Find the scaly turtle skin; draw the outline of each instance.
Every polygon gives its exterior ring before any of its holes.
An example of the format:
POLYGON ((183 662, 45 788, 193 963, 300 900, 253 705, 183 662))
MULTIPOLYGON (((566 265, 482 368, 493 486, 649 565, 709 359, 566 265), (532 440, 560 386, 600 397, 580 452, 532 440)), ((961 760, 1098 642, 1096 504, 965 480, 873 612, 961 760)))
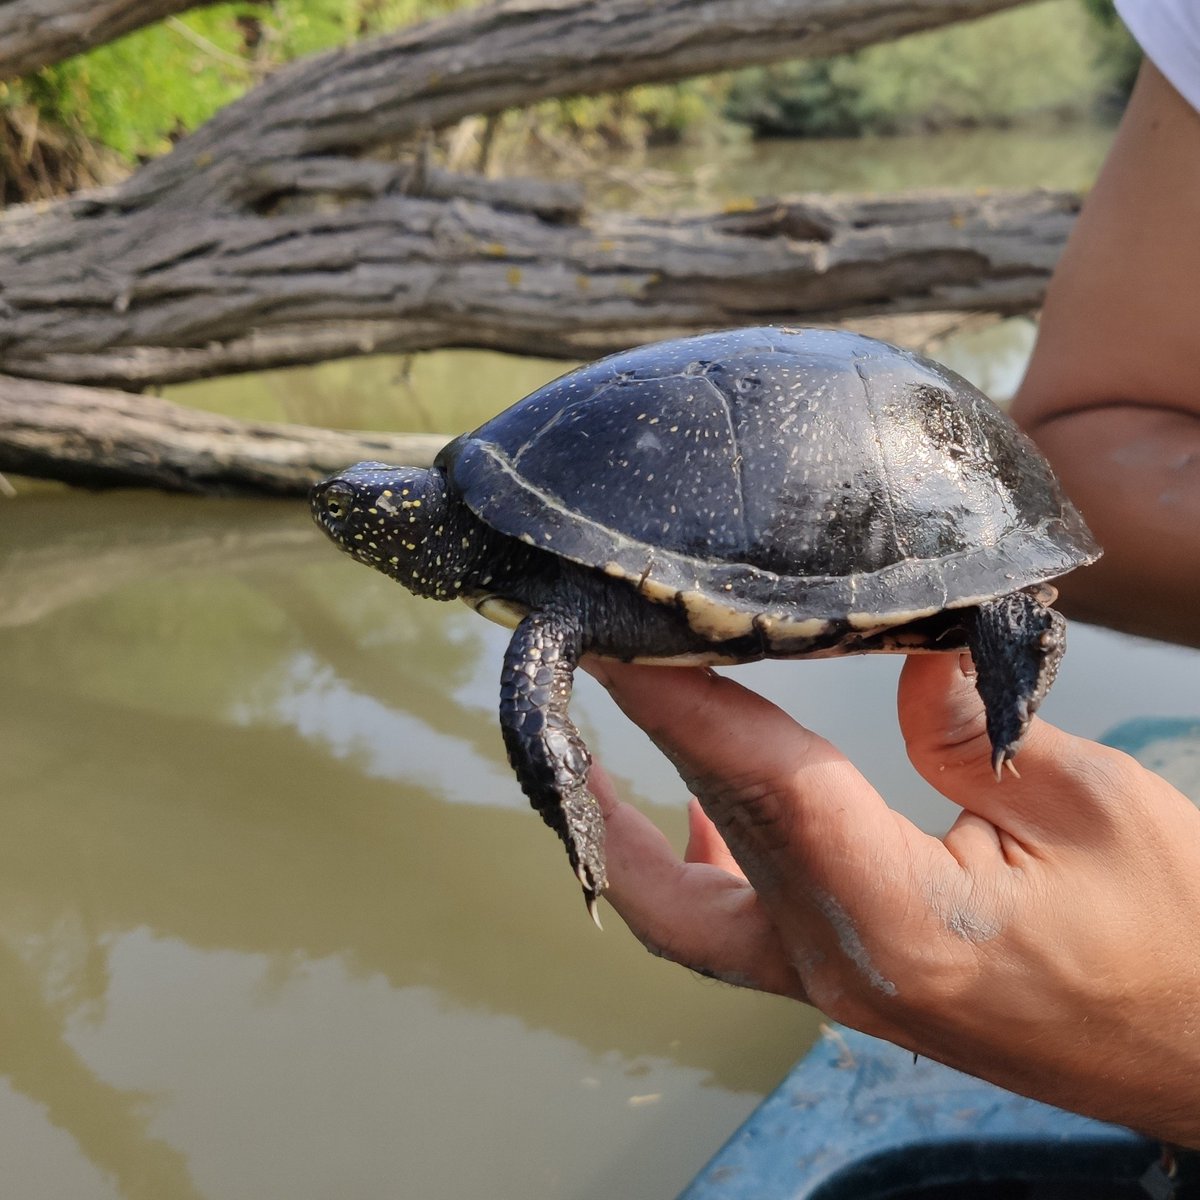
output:
POLYGON ((592 911, 605 882, 601 817, 586 784, 591 757, 567 711, 574 670, 582 653, 655 663, 724 663, 869 652, 972 651, 996 770, 1011 759, 1063 656, 1065 625, 1046 581, 1097 558, 1099 549, 1037 449, 980 391, 939 364, 874 340, 845 332, 760 327, 648 345, 568 373, 444 448, 431 471, 363 462, 317 485, 311 495, 315 519, 339 547, 426 597, 465 600, 484 615, 515 628, 502 674, 500 719, 508 754, 524 792, 563 841, 592 911))

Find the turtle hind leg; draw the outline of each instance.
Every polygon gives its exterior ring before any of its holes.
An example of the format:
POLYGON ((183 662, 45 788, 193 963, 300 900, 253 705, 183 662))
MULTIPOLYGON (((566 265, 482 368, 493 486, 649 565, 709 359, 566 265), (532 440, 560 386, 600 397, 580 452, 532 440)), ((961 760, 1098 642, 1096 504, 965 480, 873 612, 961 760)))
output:
POLYGON ((582 635, 577 618, 550 610, 538 610, 521 620, 506 651, 501 683, 500 721, 508 757, 522 788, 536 810, 564 843, 593 920, 599 925, 596 900, 607 884, 604 851, 604 824, 600 808, 586 787, 592 757, 568 713, 574 673, 582 647, 582 635))
POLYGON ((1036 594, 1020 591, 977 606, 966 624, 966 636, 976 668, 976 687, 985 707, 987 731, 992 747, 992 765, 998 781, 1004 764, 1010 764, 1033 716, 1054 681, 1065 647, 1066 621, 1042 599, 1046 588, 1036 594))

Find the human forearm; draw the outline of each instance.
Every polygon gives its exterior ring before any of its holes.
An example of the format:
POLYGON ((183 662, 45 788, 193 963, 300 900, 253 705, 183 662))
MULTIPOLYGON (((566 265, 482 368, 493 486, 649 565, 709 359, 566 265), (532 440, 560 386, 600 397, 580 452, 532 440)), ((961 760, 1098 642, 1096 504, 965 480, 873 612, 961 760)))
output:
POLYGON ((1088 198, 1047 294, 1034 355, 1011 412, 1044 450, 1106 551, 1100 563, 1067 579, 1062 589, 1068 613, 1144 634, 1200 644, 1200 413, 1200 244, 1193 232, 1200 224, 1200 117, 1149 62, 1145 65, 1105 168, 1088 198))
POLYGON ((1061 581, 1062 606, 1069 615, 1147 636, 1200 646, 1200 415, 1143 407, 1111 405, 1056 415, 1031 425, 1029 431, 1053 464, 1068 493, 1081 510, 1106 553, 1099 563, 1061 581))

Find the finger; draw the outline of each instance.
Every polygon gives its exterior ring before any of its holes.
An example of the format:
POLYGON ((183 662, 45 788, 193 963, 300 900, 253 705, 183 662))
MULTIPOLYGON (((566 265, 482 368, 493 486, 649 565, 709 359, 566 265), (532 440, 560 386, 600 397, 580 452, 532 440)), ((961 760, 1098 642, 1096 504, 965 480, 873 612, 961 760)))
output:
POLYGON ((665 669, 606 663, 594 670, 625 712, 644 729, 674 763, 764 902, 791 916, 800 897, 819 908, 828 896, 883 899, 890 883, 907 888, 904 870, 915 854, 928 853, 926 841, 942 853, 945 849, 891 810, 849 762, 831 744, 801 726, 767 700, 710 671, 684 668, 665 669))
POLYGON ((683 860, 689 863, 705 863, 721 869, 740 879, 745 879, 744 873, 713 823, 696 797, 690 797, 688 804, 688 841, 683 860))
POLYGON ((902 671, 898 700, 901 726, 910 759, 921 775, 948 799, 1024 841, 1044 839, 1047 834, 1077 838, 1088 824, 1098 833, 1119 813, 1121 798, 1137 787, 1127 776, 1130 760, 1117 752, 1069 734, 1035 717, 1014 760, 1019 776, 1006 771, 999 783, 993 775, 983 707, 971 675, 965 674, 956 654, 910 656, 902 671))
POLYGON ((603 895, 642 944, 656 955, 730 983, 805 999, 804 992, 780 945, 779 939, 751 887, 740 877, 707 862, 682 863, 662 833, 640 811, 620 801, 606 772, 593 762, 588 783, 604 814, 609 885, 603 895))

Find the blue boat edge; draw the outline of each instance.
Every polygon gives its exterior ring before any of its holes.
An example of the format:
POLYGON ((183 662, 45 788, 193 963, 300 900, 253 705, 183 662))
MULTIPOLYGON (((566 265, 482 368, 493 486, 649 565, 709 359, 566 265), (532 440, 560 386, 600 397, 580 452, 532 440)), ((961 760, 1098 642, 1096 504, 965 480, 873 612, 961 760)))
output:
POLYGON ((869 1200, 961 1185, 964 1189, 1003 1182, 1063 1186, 1062 1195, 1171 1196, 1174 1190, 1162 1166, 1163 1148, 1158 1142, 1121 1127, 1078 1116, 1014 1094, 929 1060, 919 1059, 889 1043, 841 1026, 824 1026, 820 1041, 735 1133, 682 1194, 678 1200, 869 1200))

